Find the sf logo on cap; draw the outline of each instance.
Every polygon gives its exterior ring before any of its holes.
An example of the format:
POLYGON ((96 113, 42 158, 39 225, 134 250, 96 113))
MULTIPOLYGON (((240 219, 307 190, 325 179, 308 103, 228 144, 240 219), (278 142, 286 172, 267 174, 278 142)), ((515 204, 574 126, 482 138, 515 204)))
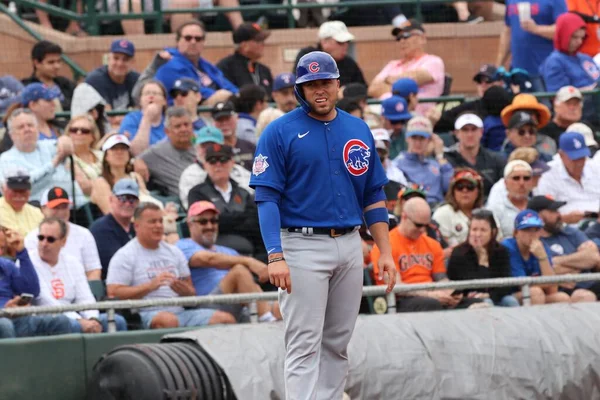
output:
POLYGON ((308 66, 309 71, 312 73, 316 73, 320 71, 320 67, 318 62, 311 62, 308 66))

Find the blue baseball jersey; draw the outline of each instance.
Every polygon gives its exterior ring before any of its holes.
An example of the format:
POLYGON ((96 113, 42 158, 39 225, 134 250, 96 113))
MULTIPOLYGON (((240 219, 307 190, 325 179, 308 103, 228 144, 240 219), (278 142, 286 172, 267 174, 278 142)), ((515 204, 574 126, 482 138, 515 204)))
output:
POLYGON ((337 108, 337 116, 331 121, 325 122, 314 119, 299 108, 271 122, 259 138, 250 181, 250 187, 265 186, 278 191, 281 195, 279 206, 282 227, 329 227, 342 228, 362 225, 364 212, 365 200, 389 181, 377 154, 373 137, 367 125, 361 120, 337 108))

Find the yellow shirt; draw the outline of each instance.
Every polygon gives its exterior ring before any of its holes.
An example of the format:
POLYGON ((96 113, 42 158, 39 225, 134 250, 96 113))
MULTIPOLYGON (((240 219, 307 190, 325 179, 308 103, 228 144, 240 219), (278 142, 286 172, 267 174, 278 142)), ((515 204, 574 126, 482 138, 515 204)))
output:
POLYGON ((30 205, 26 204, 20 212, 17 212, 6 202, 4 196, 0 200, 0 224, 5 227, 16 231, 24 237, 31 231, 38 227, 44 217, 40 209, 30 205))

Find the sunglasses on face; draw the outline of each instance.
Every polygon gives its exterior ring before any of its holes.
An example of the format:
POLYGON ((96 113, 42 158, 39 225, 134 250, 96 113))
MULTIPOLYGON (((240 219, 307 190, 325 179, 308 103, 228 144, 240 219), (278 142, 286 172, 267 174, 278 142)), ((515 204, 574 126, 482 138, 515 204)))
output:
POLYGON ((536 135, 536 130, 533 128, 530 128, 526 129, 519 129, 518 131, 518 135, 521 136, 529 135, 534 136, 536 135))
POLYGON ((429 223, 418 223, 413 220, 409 218, 409 219, 416 228, 421 229, 427 227, 429 223))
POLYGON ((185 41, 190 42, 193 40, 197 42, 201 42, 205 40, 205 36, 197 35, 199 36, 193 35, 186 35, 182 37, 185 41))
POLYGON ((88 128, 76 127, 70 127, 69 129, 69 133, 73 134, 77 134, 80 133, 85 135, 90 134, 91 134, 92 130, 88 128))
POLYGON ((132 205, 136 203, 139 200, 136 197, 127 195, 120 195, 115 197, 122 203, 128 203, 132 205))
POLYGON ((220 157, 211 157, 206 159, 206 162, 209 164, 214 165, 218 163, 224 164, 231 160, 231 158, 226 156, 222 156, 220 157))
POLYGON ((202 218, 191 221, 194 223, 203 226, 207 225, 209 222, 214 225, 218 224, 219 220, 218 218, 213 218, 209 219, 205 218, 202 218))
POLYGON ((48 243, 52 244, 54 243, 59 239, 57 238, 52 236, 48 236, 42 235, 41 234, 37 236, 39 242, 43 242, 45 239, 48 243))
POLYGON ((459 191, 467 190, 468 191, 473 191, 476 189, 476 185, 470 182, 460 182, 455 185, 454 188, 459 191))
POLYGON ((172 97, 175 98, 179 96, 186 97, 188 96, 189 92, 190 91, 182 90, 174 90, 172 93, 172 97))
POLYGON ((531 180, 533 178, 530 176, 513 176, 510 178, 514 181, 520 181, 522 180, 526 182, 531 180))

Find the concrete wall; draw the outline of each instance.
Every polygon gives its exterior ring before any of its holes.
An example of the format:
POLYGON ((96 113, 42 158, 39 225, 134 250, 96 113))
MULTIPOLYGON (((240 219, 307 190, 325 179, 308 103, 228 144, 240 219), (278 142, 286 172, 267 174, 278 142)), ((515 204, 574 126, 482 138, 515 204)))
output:
MULTIPOLYGON (((437 24, 427 26, 428 40, 428 51, 441 57, 445 61, 446 69, 454 78, 453 93, 472 93, 474 90, 471 79, 482 63, 495 61, 498 38, 503 22, 491 22, 476 25, 458 24, 437 24)), ((384 27, 373 27, 351 28, 357 38, 354 51, 359 64, 368 80, 372 79, 389 60, 393 59, 396 52, 396 43, 390 36, 390 26, 384 27)), ((21 79, 31 74, 30 49, 36 41, 4 15, 0 15, 0 70, 2 74, 10 74, 21 79)), ((270 66, 274 74, 291 70, 295 52, 302 47, 315 43, 317 34, 317 29, 275 30, 267 42, 265 57, 263 61, 270 66)), ((78 38, 31 24, 38 31, 48 40, 56 42, 85 70, 89 71, 102 64, 103 57, 114 37, 100 37, 78 38)), ((128 38, 137 46, 136 69, 141 71, 151 59, 157 50, 174 45, 174 34, 132 36, 128 38)), ((210 62, 215 62, 233 51, 230 33, 209 33, 207 40, 204 55, 210 62)), ((64 74, 70 76, 69 68, 65 66, 64 74)))

